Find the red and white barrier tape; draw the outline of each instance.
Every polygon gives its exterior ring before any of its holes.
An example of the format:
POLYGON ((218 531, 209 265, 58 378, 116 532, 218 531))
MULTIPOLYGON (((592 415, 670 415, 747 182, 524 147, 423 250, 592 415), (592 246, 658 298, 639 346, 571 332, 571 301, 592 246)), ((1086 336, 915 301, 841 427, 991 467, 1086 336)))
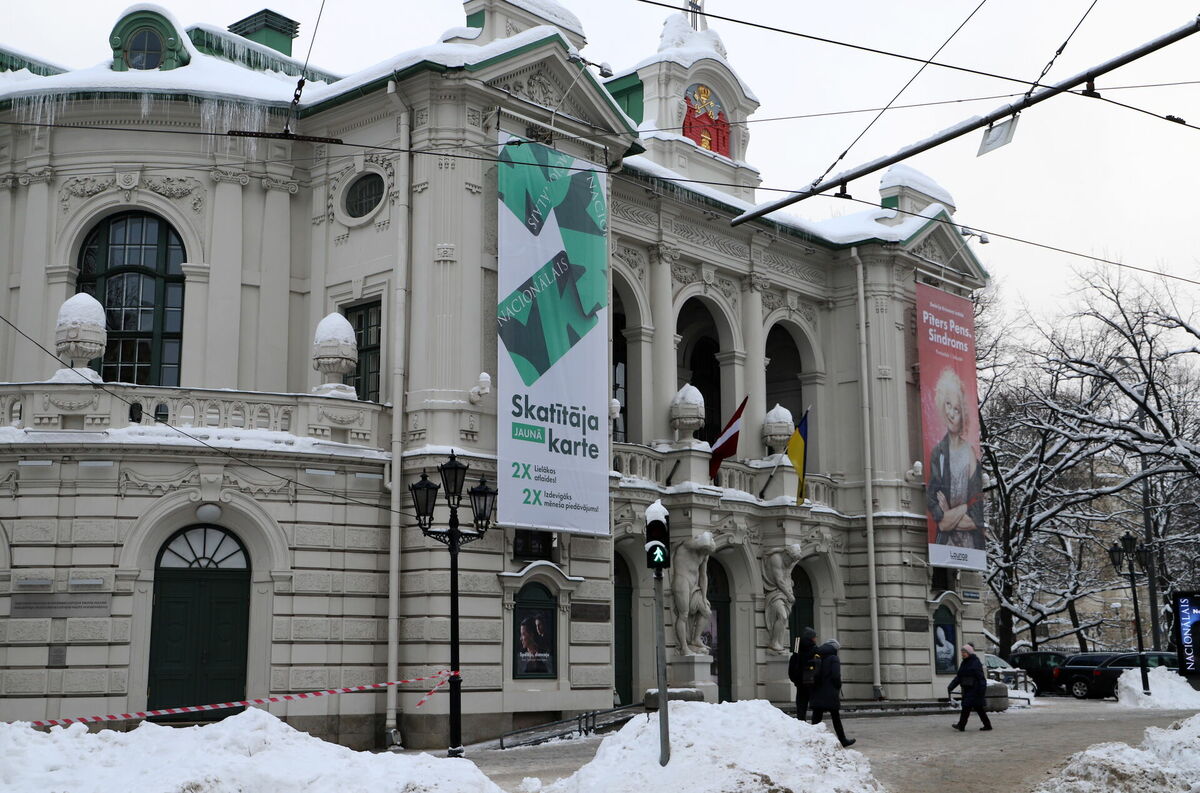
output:
POLYGON ((438 681, 414 707, 421 707, 442 686, 457 674, 447 669, 433 675, 410 679, 284 695, 241 701, 162 709, 129 713, 91 716, 28 722, 33 726, 66 725, 77 722, 81 723, 139 719, 155 716, 179 714, 277 702, 302 700, 324 696, 366 691, 395 685, 434 680, 438 681))

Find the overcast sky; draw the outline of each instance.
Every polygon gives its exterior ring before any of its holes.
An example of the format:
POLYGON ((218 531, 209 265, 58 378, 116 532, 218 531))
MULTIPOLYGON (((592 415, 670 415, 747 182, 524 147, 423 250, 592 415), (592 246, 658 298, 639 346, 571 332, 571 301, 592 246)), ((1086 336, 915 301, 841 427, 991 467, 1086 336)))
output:
MULTIPOLYGON (((1200 280, 1196 191, 1200 172, 1200 132, 1095 99, 1061 95, 1023 113, 1013 144, 978 158, 980 131, 907 161, 943 185, 957 200, 959 223, 992 232, 991 244, 975 249, 1012 305, 1027 299, 1040 311, 1060 310, 1074 270, 1088 260, 998 238, 1000 233, 1200 280)), ((749 160, 761 170, 764 187, 797 189, 817 178, 863 129, 875 113, 774 121, 775 117, 877 108, 886 104, 920 66, 914 63, 713 19, 709 25, 723 36, 730 62, 762 101, 752 126, 749 160)), ((977 6, 977 0, 859 0, 839 4, 802 0, 706 0, 709 12, 923 58, 930 57, 977 6)), ((1034 81, 1093 0, 987 0, 936 59, 942 62, 1034 81)), ((443 29, 464 23, 458 0, 327 0, 311 55, 313 65, 347 74, 408 49, 435 42, 443 29)), ((91 66, 111 56, 106 37, 128 3, 118 0, 4 0, 0 9, 0 42, 71 68, 91 66)), ((1064 79, 1195 20, 1197 8, 1179 0, 1099 0, 1042 83, 1064 79)), ((1200 84, 1111 91, 1107 87, 1200 80, 1199 33, 1096 81, 1103 96, 1200 125, 1200 84)), ((592 61, 609 61, 618 72, 655 51, 666 9, 631 0, 562 0, 581 20, 590 43, 583 53, 592 61)), ((974 115, 984 114, 1010 99, 993 99, 887 112, 834 170, 839 171, 888 153, 974 115)), ((898 105, 1025 92, 1020 84, 928 66, 898 100, 898 105)), ((166 5, 185 26, 197 22, 227 25, 268 5, 261 0, 180 0, 166 5)), ((301 23, 293 54, 303 58, 309 47, 322 0, 270 0, 269 7, 301 23)), ((811 198, 788 210, 814 220, 859 211, 863 205, 830 198, 811 198)), ((878 175, 850 183, 854 198, 878 200, 878 175)), ((1172 290, 1188 297, 1198 292, 1194 284, 1169 280, 1172 290)), ((762 191, 759 201, 778 195, 762 191)))

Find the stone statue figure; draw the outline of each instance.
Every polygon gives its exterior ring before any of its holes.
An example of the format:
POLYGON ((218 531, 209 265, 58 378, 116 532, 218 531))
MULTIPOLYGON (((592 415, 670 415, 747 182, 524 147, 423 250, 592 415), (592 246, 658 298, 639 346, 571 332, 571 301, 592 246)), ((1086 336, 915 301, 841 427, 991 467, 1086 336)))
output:
POLYGON ((789 653, 788 640, 788 625, 790 613, 795 601, 791 578, 792 569, 804 554, 799 544, 794 543, 785 547, 773 549, 765 554, 763 562, 763 580, 766 593, 765 616, 768 633, 769 650, 777 654, 789 653))
POLYGON ((674 547, 671 563, 671 578, 677 651, 681 655, 694 655, 707 654, 707 649, 700 636, 707 626, 711 610, 707 597, 707 559, 717 548, 711 533, 706 531, 674 547))

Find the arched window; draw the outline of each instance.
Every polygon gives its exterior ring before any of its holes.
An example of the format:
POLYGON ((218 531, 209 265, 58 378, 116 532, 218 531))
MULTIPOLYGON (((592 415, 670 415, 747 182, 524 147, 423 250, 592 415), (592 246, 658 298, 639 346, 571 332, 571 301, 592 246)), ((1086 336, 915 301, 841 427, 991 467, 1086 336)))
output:
POLYGON ((244 570, 249 566, 246 552, 239 539, 224 529, 214 526, 205 525, 186 528, 173 535, 160 549, 157 568, 188 568, 234 570, 244 570))
POLYGON ((515 598, 513 615, 513 678, 557 678, 557 648, 556 627, 557 599, 544 585, 531 581, 519 590, 515 598))
POLYGON ((157 69, 162 62, 163 48, 162 40, 157 32, 149 28, 142 28, 134 33, 126 53, 126 61, 131 69, 142 70, 157 69))
POLYGON ((182 268, 185 253, 180 237, 171 226, 159 217, 144 212, 127 212, 105 218, 89 234, 80 253, 77 291, 93 295, 105 307, 108 333, 107 347, 98 370, 107 381, 152 385, 177 386, 180 381, 184 279, 182 268))

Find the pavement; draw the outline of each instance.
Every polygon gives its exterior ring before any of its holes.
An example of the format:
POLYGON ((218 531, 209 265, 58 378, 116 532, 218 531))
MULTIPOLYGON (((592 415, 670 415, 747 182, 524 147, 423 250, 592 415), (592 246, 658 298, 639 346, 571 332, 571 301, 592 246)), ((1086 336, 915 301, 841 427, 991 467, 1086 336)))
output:
MULTIPOLYGON (((1060 769, 1073 754, 1094 744, 1113 740, 1139 745, 1148 726, 1164 727, 1196 713, 1192 710, 1166 711, 1125 708, 1111 700, 1075 700, 1063 697, 1036 698, 1034 707, 991 714, 994 731, 979 733, 977 717, 973 715, 964 734, 950 728, 956 717, 948 714, 861 715, 845 719, 846 733, 858 740, 853 750, 866 756, 877 779, 892 793, 961 793, 967 789, 998 793, 1028 793, 1060 769)), ((506 792, 515 793, 524 777, 536 777, 546 784, 570 775, 593 758, 603 736, 590 737, 501 751, 494 743, 466 747, 465 756, 506 792)))

